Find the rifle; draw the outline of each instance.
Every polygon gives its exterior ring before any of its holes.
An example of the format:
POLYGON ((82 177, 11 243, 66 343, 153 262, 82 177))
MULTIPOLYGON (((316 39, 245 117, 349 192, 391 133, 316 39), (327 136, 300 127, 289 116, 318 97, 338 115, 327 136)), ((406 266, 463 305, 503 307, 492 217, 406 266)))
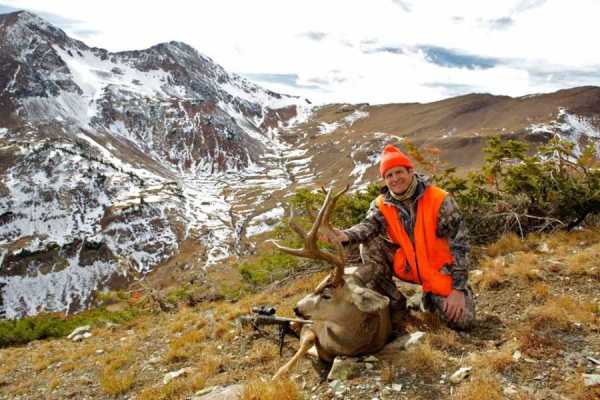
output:
POLYGON ((252 325, 256 331, 261 331, 260 326, 265 325, 275 325, 279 326, 279 332, 278 336, 279 342, 279 349, 280 357, 282 354, 284 339, 286 334, 292 334, 297 337, 299 336, 296 333, 291 327, 291 323, 306 324, 313 324, 313 321, 301 319, 281 317, 275 316, 276 309, 272 307, 260 306, 262 307, 253 307, 252 310, 253 314, 249 315, 240 316, 239 320, 242 326, 247 325, 252 325))

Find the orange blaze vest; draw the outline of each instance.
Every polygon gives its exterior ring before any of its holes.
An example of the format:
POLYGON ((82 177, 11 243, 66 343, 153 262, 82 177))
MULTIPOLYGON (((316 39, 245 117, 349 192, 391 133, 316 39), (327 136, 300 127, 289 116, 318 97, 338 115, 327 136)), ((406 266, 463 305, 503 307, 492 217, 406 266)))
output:
POLYGON ((384 198, 381 194, 376 201, 379 209, 385 218, 388 236, 392 241, 400 246, 394 255, 394 271, 397 277, 405 281, 421 284, 424 292, 431 292, 437 295, 448 296, 452 289, 452 280, 450 275, 441 274, 440 270, 445 264, 452 265, 453 257, 450 251, 447 238, 437 238, 436 231, 440 206, 448 192, 434 186, 428 186, 417 203, 417 211, 414 235, 415 247, 404 229, 399 217, 397 208, 384 202, 384 198))

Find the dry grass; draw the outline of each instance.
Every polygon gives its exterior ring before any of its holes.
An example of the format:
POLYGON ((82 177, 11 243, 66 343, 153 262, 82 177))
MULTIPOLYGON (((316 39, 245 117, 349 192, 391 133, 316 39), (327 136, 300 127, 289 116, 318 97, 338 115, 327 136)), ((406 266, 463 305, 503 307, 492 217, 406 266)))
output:
POLYGON ((433 349, 429 341, 425 341, 424 343, 411 347, 404 353, 402 366, 409 371, 414 372, 419 376, 431 379, 438 377, 439 374, 444 366, 444 361, 447 357, 441 351, 433 349))
POLYGON ((179 378, 171 381, 165 385, 159 384, 159 386, 144 389, 136 398, 139 400, 168 400, 172 399, 183 398, 190 394, 203 388, 206 383, 206 377, 200 372, 186 378, 179 378))
POLYGON ((544 283, 542 282, 536 282, 531 288, 531 292, 532 300, 541 301, 541 300, 545 300, 549 297, 550 293, 550 287, 544 283))
POLYGON ((133 368, 125 371, 117 371, 109 367, 105 368, 100 377, 100 386, 106 394, 113 396, 127 392, 133 385, 137 376, 137 370, 133 368))
POLYGON ((249 352, 248 357, 249 361, 253 364, 262 364, 270 362, 279 359, 279 351, 278 346, 273 343, 263 340, 259 340, 254 343, 252 348, 249 352))
POLYGON ((585 246, 592 243, 597 243, 600 238, 600 229, 597 228, 593 229, 584 229, 584 230, 568 232, 564 231, 559 231, 545 237, 544 239, 550 248, 557 249, 578 246, 585 246))
POLYGON ((488 369, 494 372, 502 373, 511 367, 514 361, 512 357, 515 346, 507 346, 499 350, 495 350, 482 353, 476 353, 471 356, 471 363, 476 370, 481 370, 488 369))
POLYGON ((563 344, 559 339, 547 332, 540 332, 529 324, 527 324, 518 328, 516 332, 516 337, 519 343, 519 347, 524 354, 538 358, 542 358, 555 353, 563 348, 563 344))
POLYGON ((489 257, 496 257, 518 251, 522 251, 527 249, 527 243, 514 233, 510 233, 503 236, 495 242, 488 246, 485 252, 489 257))
POLYGON ((280 379, 276 381, 265 381, 256 379, 246 384, 242 395, 241 400, 299 400, 304 398, 296 383, 289 379, 280 379))
POLYGON ((538 255, 531 253, 518 253, 506 270, 507 274, 513 276, 524 279, 531 280, 537 280, 541 279, 541 271, 537 268, 538 255))
POLYGON ((505 275, 505 268, 497 263, 490 259, 485 259, 487 260, 482 261, 480 265, 482 272, 479 276, 474 276, 471 283, 481 290, 497 289, 501 287, 505 283, 507 279, 505 275))
POLYGON ((58 387, 60 387, 59 386, 61 382, 61 378, 58 376, 52 376, 48 381, 47 387, 49 391, 52 391, 58 387))
POLYGON ((561 388, 564 393, 568 393, 570 399, 577 400, 596 400, 600 398, 600 386, 590 387, 586 387, 584 381, 583 376, 580 374, 572 376, 567 376, 561 388))
POLYGON ((49 353, 45 352, 39 352, 33 356, 33 363, 32 367, 35 372, 39 372, 46 369, 49 366, 61 360, 63 358, 54 354, 50 355, 49 353))
POLYGON ((194 357, 202 351, 204 347, 201 343, 206 337, 206 332, 202 330, 193 330, 179 337, 172 340, 169 345, 169 350, 164 357, 164 362, 171 363, 181 362, 194 357))
POLYGON ((502 386, 498 379, 493 375, 487 372, 483 372, 473 376, 471 380, 462 384, 456 393, 455 398, 461 400, 502 400, 503 398, 502 386))
POLYGON ((389 384, 393 383, 394 380, 396 375, 396 369, 394 365, 390 363, 384 363, 382 366, 380 375, 381 379, 381 381, 385 384, 389 384))
POLYGON ((531 308, 527 314, 534 328, 541 329, 569 329, 573 324, 594 325, 598 319, 596 315, 597 305, 590 303, 585 303, 579 302, 568 296, 565 295, 549 299, 543 305, 531 308))
POLYGON ((432 347, 436 349, 444 351, 453 350, 460 350, 462 346, 460 339, 456 331, 450 329, 444 326, 437 331, 433 332, 429 336, 429 340, 432 347))
POLYGON ((588 276, 596 278, 600 278, 600 264, 598 258, 600 254, 600 243, 584 248, 573 254, 568 255, 565 259, 565 263, 567 264, 566 273, 572 275, 588 276))

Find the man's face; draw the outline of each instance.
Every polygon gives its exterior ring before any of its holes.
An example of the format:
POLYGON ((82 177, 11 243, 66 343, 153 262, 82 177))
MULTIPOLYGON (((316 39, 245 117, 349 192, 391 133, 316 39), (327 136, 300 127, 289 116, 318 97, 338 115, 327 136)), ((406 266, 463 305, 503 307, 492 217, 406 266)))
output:
POLYGON ((384 180, 388 189, 389 189, 396 194, 400 194, 406 191, 410 184, 413 178, 414 173, 412 169, 408 169, 405 167, 400 166, 398 167, 394 167, 386 171, 384 175, 384 180))

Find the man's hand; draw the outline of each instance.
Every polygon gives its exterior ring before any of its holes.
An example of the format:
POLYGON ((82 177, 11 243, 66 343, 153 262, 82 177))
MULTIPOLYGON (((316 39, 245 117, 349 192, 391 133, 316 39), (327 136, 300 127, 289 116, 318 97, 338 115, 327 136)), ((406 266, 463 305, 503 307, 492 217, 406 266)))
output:
POLYGON ((456 322, 460 322, 464 319, 465 313, 465 294, 463 291, 452 289, 450 295, 445 299, 444 304, 444 311, 449 321, 456 322))
POLYGON ((332 229, 328 232, 319 234, 319 240, 320 240, 326 243, 332 244, 336 243, 341 243, 349 241, 348 237, 342 230, 332 227, 332 229))

